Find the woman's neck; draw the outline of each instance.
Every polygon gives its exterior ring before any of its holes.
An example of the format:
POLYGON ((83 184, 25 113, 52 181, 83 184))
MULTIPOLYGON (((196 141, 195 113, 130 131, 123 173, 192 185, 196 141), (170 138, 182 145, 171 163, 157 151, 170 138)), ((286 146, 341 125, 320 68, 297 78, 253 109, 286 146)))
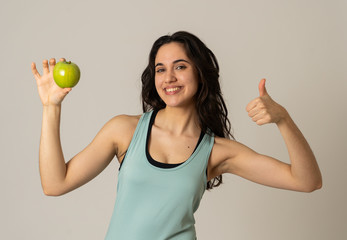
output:
POLYGON ((185 108, 167 107, 159 111, 155 121, 155 125, 168 131, 175 135, 189 135, 193 136, 200 135, 201 130, 199 124, 198 116, 195 108, 185 108))

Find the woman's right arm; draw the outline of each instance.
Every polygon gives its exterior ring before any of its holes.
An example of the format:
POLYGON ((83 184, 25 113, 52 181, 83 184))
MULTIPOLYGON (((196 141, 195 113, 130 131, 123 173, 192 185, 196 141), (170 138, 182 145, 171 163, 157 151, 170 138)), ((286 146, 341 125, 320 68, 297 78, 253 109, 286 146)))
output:
MULTIPOLYGON (((44 59, 43 66, 43 73, 41 76, 37 71, 35 63, 32 63, 32 71, 36 80, 40 97, 43 105, 43 113, 39 155, 39 164, 42 188, 45 194, 51 196, 58 196, 71 191, 88 182, 100 173, 111 161, 116 154, 119 158, 126 150, 136 127, 138 117, 124 116, 117 116, 107 122, 88 146, 66 163, 64 157, 61 145, 60 136, 60 126, 61 104, 67 93, 71 91, 71 88, 62 89, 55 84, 52 73, 55 63, 55 59, 51 59, 48 67, 48 61, 44 59)), ((66 59, 59 59, 63 61, 66 59)))
POLYGON ((83 185, 91 180, 104 170, 118 152, 118 148, 117 139, 113 136, 127 135, 125 131, 117 130, 123 121, 121 116, 116 117, 107 122, 88 146, 66 163, 64 157, 61 145, 60 136, 60 118, 61 106, 50 106, 43 109, 43 118, 39 154, 39 165, 42 187, 45 194, 51 196, 58 196, 69 192, 83 185))

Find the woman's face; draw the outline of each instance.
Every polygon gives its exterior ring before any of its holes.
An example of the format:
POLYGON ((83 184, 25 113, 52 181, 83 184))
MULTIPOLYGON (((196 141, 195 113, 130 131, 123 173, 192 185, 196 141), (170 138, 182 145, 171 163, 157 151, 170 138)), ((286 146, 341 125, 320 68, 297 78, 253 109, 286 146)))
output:
POLYGON ((185 107, 190 106, 195 103, 195 97, 198 87, 198 76, 197 71, 192 61, 187 56, 183 44, 175 42, 171 42, 160 47, 155 58, 155 83, 156 89, 161 99, 165 102, 167 107, 185 107))

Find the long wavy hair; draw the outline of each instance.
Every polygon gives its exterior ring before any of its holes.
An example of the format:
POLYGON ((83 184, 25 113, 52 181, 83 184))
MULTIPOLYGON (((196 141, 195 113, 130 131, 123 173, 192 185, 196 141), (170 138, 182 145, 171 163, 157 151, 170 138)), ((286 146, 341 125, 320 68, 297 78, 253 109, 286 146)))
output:
MULTIPOLYGON (((175 42, 183 44, 187 55, 193 62, 198 73, 199 83, 198 90, 196 94, 196 108, 200 126, 203 132, 208 133, 209 128, 216 136, 235 139, 234 138, 231 132, 231 125, 228 116, 228 111, 222 96, 219 80, 219 66, 216 58, 212 51, 196 36, 186 31, 180 31, 170 35, 164 35, 155 41, 150 52, 148 65, 145 69, 142 75, 142 95, 141 93, 143 110, 145 112, 152 110, 159 110, 164 108, 167 106, 158 94, 155 85, 155 58, 160 47, 171 42, 175 42)), ((211 189, 218 186, 223 183, 222 178, 222 174, 210 180, 207 184, 207 190, 211 189)))

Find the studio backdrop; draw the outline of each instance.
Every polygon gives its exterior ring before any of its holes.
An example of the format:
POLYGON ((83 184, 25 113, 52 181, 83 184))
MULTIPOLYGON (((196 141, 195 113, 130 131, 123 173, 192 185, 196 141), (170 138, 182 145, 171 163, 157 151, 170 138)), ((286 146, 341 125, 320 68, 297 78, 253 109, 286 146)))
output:
POLYGON ((216 189, 205 192, 199 208, 195 215, 198 240, 224 239, 251 240, 255 239, 270 240, 306 240, 347 239, 346 225, 347 179, 346 143, 347 41, 347 0, 299 0, 288 1, 282 0, 232 0, 122 1, 90 0, 66 1, 21 0, 1 2, 0 10, 1 87, 0 102, 1 126, 0 136, 1 158, 0 239, 30 239, 41 240, 82 239, 87 240, 104 239, 115 203, 119 163, 116 158, 101 174, 87 184, 74 191, 59 197, 44 196, 41 186, 38 164, 38 156, 42 114, 42 108, 35 81, 30 68, 31 62, 35 62, 42 73, 42 60, 62 57, 77 63, 81 70, 80 82, 65 99, 62 106, 61 139, 66 162, 89 144, 103 125, 114 116, 121 114, 137 115, 142 113, 140 98, 141 86, 140 77, 147 63, 150 49, 154 41, 160 36, 182 30, 188 31, 198 36, 215 54, 220 65, 220 81, 236 140, 263 154, 269 155, 289 163, 288 153, 276 125, 257 126, 248 116, 245 108, 250 101, 258 96, 258 83, 263 78, 267 78, 267 90, 271 97, 286 108, 305 136, 315 154, 323 176, 323 188, 312 193, 302 193, 271 188, 259 185, 229 174, 224 174, 224 183, 216 189))

